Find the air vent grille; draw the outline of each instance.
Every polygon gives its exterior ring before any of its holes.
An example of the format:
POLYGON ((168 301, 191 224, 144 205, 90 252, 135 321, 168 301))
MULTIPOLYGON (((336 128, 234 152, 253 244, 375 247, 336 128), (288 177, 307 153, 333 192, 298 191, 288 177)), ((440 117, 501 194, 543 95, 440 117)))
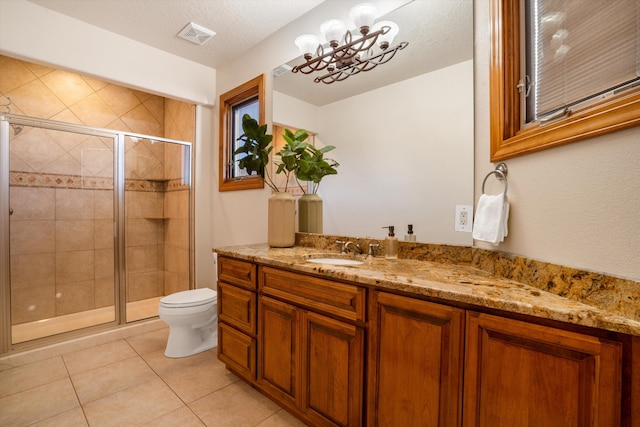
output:
POLYGON ((184 27, 177 35, 181 37, 196 44, 201 45, 205 44, 209 40, 216 34, 215 32, 192 22, 184 27))
POLYGON ((274 77, 278 77, 288 72, 292 71, 292 67, 287 64, 284 64, 278 67, 273 70, 273 75, 274 77))

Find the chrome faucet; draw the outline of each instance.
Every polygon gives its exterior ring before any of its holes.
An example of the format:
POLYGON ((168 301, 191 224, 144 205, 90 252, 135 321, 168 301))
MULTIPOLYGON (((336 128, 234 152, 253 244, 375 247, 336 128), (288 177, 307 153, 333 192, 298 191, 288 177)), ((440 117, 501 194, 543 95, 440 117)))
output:
POLYGON ((347 253, 346 244, 349 242, 338 240, 336 240, 335 243, 341 245, 341 252, 342 254, 346 254, 347 253))
POLYGON ((372 243, 368 245, 368 255, 366 255, 370 258, 375 257, 376 253, 376 251, 380 246, 379 244, 375 243, 376 244, 372 243))
POLYGON ((344 245, 344 248, 347 254, 349 251, 350 253, 349 248, 352 247, 354 252, 358 254, 362 254, 362 249, 359 244, 355 243, 351 241, 347 241, 344 245))

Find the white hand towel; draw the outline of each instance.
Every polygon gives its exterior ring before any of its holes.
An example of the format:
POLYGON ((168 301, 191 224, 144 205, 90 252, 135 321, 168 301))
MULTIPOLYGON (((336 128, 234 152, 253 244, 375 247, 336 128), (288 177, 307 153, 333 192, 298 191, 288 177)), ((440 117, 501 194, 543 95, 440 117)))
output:
POLYGON ((497 245, 504 240, 508 233, 507 222, 508 224, 509 206, 505 194, 502 193, 497 195, 489 195, 483 194, 479 199, 475 215, 472 235, 474 239, 488 242, 497 245))

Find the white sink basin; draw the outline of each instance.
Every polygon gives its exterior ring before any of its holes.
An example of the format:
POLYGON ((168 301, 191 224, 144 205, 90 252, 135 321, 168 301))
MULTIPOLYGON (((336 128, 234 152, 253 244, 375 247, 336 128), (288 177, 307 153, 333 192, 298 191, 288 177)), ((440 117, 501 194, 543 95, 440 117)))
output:
POLYGON ((322 264, 337 265, 360 265, 364 262, 353 259, 335 258, 328 258, 313 258, 307 259, 307 262, 322 264))

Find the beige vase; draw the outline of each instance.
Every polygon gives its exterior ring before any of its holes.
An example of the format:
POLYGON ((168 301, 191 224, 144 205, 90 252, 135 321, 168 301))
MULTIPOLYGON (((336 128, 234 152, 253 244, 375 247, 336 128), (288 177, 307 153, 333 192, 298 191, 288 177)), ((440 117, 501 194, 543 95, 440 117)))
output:
POLYGON ((299 231, 301 232, 314 233, 323 233, 323 200, 316 194, 305 194, 298 199, 298 211, 299 231))
POLYGON ((270 247, 292 247, 295 243, 295 199, 290 193, 284 192, 274 193, 269 199, 268 204, 268 243, 270 247))

